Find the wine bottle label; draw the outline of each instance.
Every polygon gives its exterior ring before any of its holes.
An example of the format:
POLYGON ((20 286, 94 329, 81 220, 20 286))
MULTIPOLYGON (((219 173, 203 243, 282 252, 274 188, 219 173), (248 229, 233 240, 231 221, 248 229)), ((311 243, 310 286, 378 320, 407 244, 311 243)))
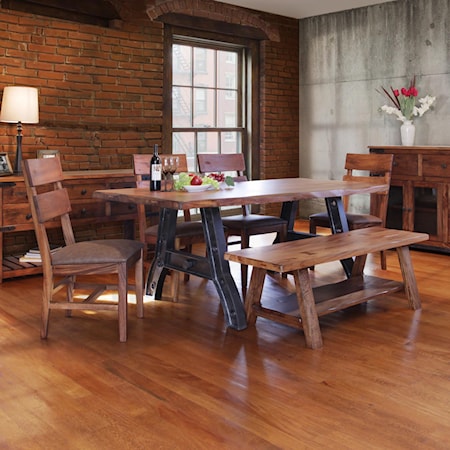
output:
POLYGON ((154 181, 161 181, 162 177, 162 165, 160 164, 152 164, 151 167, 151 180, 154 181))

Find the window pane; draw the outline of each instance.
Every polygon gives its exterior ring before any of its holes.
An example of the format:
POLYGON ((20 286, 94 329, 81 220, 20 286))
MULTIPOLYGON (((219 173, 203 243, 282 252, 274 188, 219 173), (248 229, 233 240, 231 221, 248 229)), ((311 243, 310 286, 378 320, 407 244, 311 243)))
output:
POLYGON ((212 89, 194 88, 194 127, 215 127, 215 91, 212 89))
POLYGON ((242 133, 233 131, 226 131, 221 133, 221 153, 242 153, 242 147, 241 143, 242 133))
POLYGON ((189 88, 178 87, 174 86, 172 92, 172 115, 173 127, 192 127, 191 94, 192 90, 189 88))
POLYGON ((173 48, 172 60, 173 62, 173 84, 175 85, 190 86, 192 82, 192 72, 191 68, 192 52, 192 47, 182 45, 174 44, 172 48, 173 48))
POLYGON ((218 88, 237 89, 237 67, 237 53, 228 51, 218 51, 217 54, 218 63, 217 64, 218 81, 217 86, 218 88))
POLYGON ((188 167, 190 171, 194 171, 196 166, 195 137, 195 132, 173 132, 173 153, 186 153, 188 162, 188 167))
POLYGON ((197 153, 219 153, 219 132, 208 132, 197 132, 197 153))
POLYGON ((231 127, 233 128, 237 126, 237 97, 229 94, 234 94, 234 91, 229 91, 221 90, 217 92, 218 100, 217 127, 231 127))
POLYGON ((213 88, 216 84, 216 80, 215 73, 216 75, 215 64, 215 50, 203 48, 194 48, 194 68, 193 85, 201 87, 209 87, 213 88))

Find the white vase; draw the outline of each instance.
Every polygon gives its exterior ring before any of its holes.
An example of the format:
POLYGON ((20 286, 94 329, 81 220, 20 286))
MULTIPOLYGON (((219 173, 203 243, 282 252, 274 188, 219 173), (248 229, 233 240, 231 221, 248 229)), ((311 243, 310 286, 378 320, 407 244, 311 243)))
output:
POLYGON ((415 133, 415 126, 411 120, 407 121, 406 121, 401 125, 400 129, 401 135, 401 142, 403 146, 410 146, 414 145, 415 133))

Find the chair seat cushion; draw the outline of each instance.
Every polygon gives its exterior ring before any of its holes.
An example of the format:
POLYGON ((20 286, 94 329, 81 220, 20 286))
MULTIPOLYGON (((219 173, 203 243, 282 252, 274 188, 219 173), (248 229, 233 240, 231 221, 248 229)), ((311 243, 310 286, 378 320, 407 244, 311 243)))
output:
MULTIPOLYGON (((176 235, 178 238, 191 237, 200 235, 202 236, 204 235, 202 223, 198 221, 186 221, 184 222, 177 223, 176 228, 176 235)), ((159 225, 153 225, 145 230, 145 235, 150 235, 156 237, 158 234, 158 229, 159 225)))
POLYGON ((244 229, 256 227, 263 227, 280 226, 287 225, 287 221, 279 217, 255 214, 250 214, 248 215, 242 215, 226 216, 222 217, 222 221, 225 227, 232 229, 244 229))
POLYGON ((52 254, 52 265, 80 264, 87 263, 92 264, 115 263, 125 262, 143 249, 143 244, 139 241, 123 239, 107 239, 103 240, 99 240, 79 242, 62 248, 52 254))
MULTIPOLYGON (((382 220, 378 217, 372 215, 366 214, 346 213, 349 229, 370 227, 373 226, 382 226, 382 220)), ((309 216, 310 220, 314 220, 316 226, 330 227, 328 214, 325 212, 323 213, 319 213, 309 216)))

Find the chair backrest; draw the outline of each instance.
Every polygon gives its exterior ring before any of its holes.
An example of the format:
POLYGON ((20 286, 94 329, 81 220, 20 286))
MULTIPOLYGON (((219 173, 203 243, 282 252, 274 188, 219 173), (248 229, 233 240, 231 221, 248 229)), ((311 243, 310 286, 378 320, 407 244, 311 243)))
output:
MULTIPOLYGON (((243 153, 223 154, 201 153, 196 155, 200 173, 226 173, 233 177, 235 181, 247 181, 245 159, 243 153)), ((242 214, 246 215, 250 214, 250 209, 249 205, 242 205, 242 214)))
MULTIPOLYGON (((342 180, 357 181, 362 181, 374 184, 380 184, 380 182, 390 187, 393 161, 393 154, 355 154, 349 153, 346 156, 345 168, 346 172, 342 180), (360 172, 355 175, 355 171, 360 172)), ((370 214, 381 218, 384 227, 386 224, 387 208, 388 204, 389 189, 371 194, 370 207, 370 214)), ((348 206, 348 196, 344 200, 345 210, 348 206)))
POLYGON ((232 173, 235 181, 247 181, 246 172, 246 165, 243 153, 225 154, 221 154, 199 153, 197 157, 198 164, 200 173, 232 173))
POLYGON ((65 244, 68 245, 75 243, 75 240, 69 214, 71 210, 71 204, 67 190, 62 186, 63 174, 59 158, 40 158, 38 159, 27 159, 22 161, 24 179, 31 210, 37 240, 42 260, 44 275, 47 271, 51 271, 51 261, 50 246, 46 224, 51 221, 59 220, 62 228, 65 244))

